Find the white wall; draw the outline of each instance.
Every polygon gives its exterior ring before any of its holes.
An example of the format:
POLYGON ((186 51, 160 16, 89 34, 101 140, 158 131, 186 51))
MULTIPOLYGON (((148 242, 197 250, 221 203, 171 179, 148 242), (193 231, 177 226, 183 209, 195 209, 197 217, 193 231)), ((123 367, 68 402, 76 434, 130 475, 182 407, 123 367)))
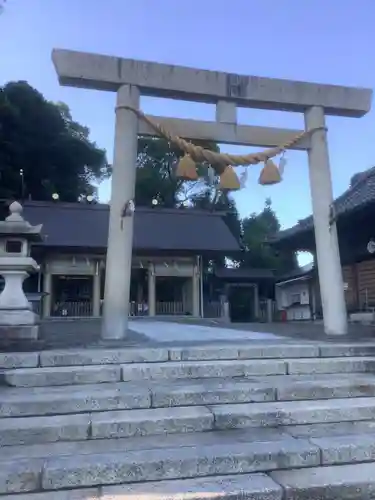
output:
POLYGON ((287 314, 287 320, 291 321, 294 320, 306 320, 311 319, 310 303, 309 282, 308 280, 302 280, 298 281, 292 282, 276 286, 276 302, 277 310, 280 311, 285 309, 287 314), (291 305, 296 302, 296 295, 298 295, 300 300, 300 304, 291 305))

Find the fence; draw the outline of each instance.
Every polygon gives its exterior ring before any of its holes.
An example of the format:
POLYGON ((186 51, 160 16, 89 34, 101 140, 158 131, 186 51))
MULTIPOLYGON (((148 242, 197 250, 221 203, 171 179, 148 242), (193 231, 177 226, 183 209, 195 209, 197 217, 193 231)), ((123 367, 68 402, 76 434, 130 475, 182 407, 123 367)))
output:
POLYGON ((156 315, 182 315, 187 314, 187 310, 184 306, 183 302, 156 302, 156 315))
POLYGON ((203 305, 203 309, 204 317, 207 318, 220 318, 222 315, 222 305, 220 301, 213 301, 209 302, 205 302, 203 305))
POLYGON ((271 319, 271 321, 275 321, 278 317, 278 313, 275 301, 272 301, 271 308, 271 318, 269 318, 268 319, 268 314, 267 310, 268 306, 268 299, 264 299, 259 301, 259 321, 262 322, 267 322, 271 319))
POLYGON ((52 307, 51 316, 58 317, 89 317, 93 315, 93 309, 91 301, 70 301, 68 302, 55 302, 52 307))
MULTIPOLYGON (((68 302, 57 302, 52 306, 51 316, 64 317, 90 317, 93 313, 93 306, 91 301, 70 301, 68 302)), ((187 313, 182 302, 156 302, 156 315, 183 315, 187 313)), ((148 304, 132 302, 129 305, 129 316, 148 316, 148 304)), ((101 315, 102 313, 102 303, 101 305, 101 315)))

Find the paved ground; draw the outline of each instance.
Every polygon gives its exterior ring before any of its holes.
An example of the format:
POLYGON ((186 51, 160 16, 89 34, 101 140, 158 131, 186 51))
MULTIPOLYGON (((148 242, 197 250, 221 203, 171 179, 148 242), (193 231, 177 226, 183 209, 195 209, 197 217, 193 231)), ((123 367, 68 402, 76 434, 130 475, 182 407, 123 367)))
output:
POLYGON ((73 320, 66 319, 43 322, 40 329, 40 339, 35 342, 14 342, 0 339, 0 352, 40 350, 79 347, 126 347, 140 345, 153 345, 170 343, 184 345, 207 343, 225 343, 253 341, 276 342, 314 341, 323 342, 337 342, 342 343, 375 341, 375 326, 350 325, 348 336, 330 336, 325 335, 322 323, 299 322, 293 323, 259 323, 223 324, 216 320, 203 320, 187 318, 131 319, 130 328, 126 339, 119 341, 102 341, 100 337, 101 324, 100 320, 92 318, 73 320))
POLYGON ((158 321, 140 321, 138 320, 129 322, 129 328, 138 333, 145 335, 148 339, 158 342, 172 342, 177 341, 192 342, 196 343, 200 342, 204 343, 214 341, 233 341, 270 340, 277 340, 281 338, 271 333, 253 331, 248 329, 231 329, 224 326, 220 327, 216 327, 200 324, 187 324, 158 321))
POLYGON ((293 322, 283 323, 279 322, 271 323, 232 323, 223 325, 220 321, 207 319, 195 319, 187 317, 185 318, 164 318, 159 321, 178 323, 182 323, 186 325, 201 325, 210 326, 214 328, 223 328, 227 329, 261 333, 273 334, 277 336, 292 339, 317 340, 322 340, 330 342, 337 342, 366 341, 375 341, 375 325, 370 325, 350 324, 348 335, 344 336, 327 336, 324 331, 323 322, 293 322))

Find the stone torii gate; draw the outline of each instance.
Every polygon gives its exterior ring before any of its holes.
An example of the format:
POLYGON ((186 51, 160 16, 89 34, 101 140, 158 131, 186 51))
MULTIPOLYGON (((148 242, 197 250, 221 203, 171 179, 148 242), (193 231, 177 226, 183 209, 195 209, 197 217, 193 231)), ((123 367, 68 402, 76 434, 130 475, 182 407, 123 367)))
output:
POLYGON ((160 117, 150 117, 177 136, 195 140, 200 139, 229 144, 266 147, 274 147, 289 141, 303 131, 238 125, 236 117, 237 106, 241 107, 299 112, 304 113, 306 130, 315 129, 292 148, 308 151, 310 183, 315 230, 316 248, 325 330, 327 334, 343 335, 347 333, 347 319, 336 226, 332 213, 333 196, 325 124, 325 115, 361 117, 371 109, 372 90, 230 74, 66 50, 54 49, 52 57, 61 85, 116 92, 117 96, 113 171, 105 286, 104 312, 102 337, 106 339, 122 339, 127 333, 133 234, 132 200, 134 196, 138 134, 155 135, 154 131, 129 108, 139 109, 140 95, 142 95, 216 104, 216 121, 212 122, 160 117), (126 205, 130 209, 129 216, 123 217, 126 205))

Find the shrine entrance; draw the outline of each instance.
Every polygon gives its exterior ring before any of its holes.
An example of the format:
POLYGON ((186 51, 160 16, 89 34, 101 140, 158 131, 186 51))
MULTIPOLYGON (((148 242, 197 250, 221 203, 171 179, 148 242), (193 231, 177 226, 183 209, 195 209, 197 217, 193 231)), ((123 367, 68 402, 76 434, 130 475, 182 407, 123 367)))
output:
POLYGON ((229 313, 230 319, 232 323, 242 323, 255 322, 257 319, 257 314, 255 310, 255 294, 258 293, 257 289, 252 286, 242 286, 237 284, 230 286, 228 291, 229 313))
POLYGON ((132 60, 87 53, 56 49, 52 56, 61 85, 116 92, 117 96, 112 188, 105 286, 104 313, 102 336, 106 339, 119 339, 127 335, 133 232, 134 196, 138 134, 162 135, 186 153, 178 170, 179 175, 192 179, 198 175, 194 162, 208 162, 216 175, 220 177, 218 189, 239 189, 240 183, 232 166, 264 164, 259 180, 261 184, 272 184, 282 180, 283 159, 278 168, 272 159, 290 149, 308 150, 309 172, 315 230, 316 250, 325 329, 327 334, 341 335, 347 333, 347 321, 335 217, 332 211, 333 198, 325 122, 325 115, 360 117, 370 110, 372 94, 370 90, 232 74, 132 60), (146 117, 139 108, 140 94, 151 96, 211 103, 216 104, 216 121, 210 122, 162 117, 146 117), (305 131, 237 125, 237 107, 243 107, 297 112, 305 114, 305 131), (219 143, 270 148, 258 153, 244 156, 220 154, 194 146, 194 140, 204 140, 219 143))

